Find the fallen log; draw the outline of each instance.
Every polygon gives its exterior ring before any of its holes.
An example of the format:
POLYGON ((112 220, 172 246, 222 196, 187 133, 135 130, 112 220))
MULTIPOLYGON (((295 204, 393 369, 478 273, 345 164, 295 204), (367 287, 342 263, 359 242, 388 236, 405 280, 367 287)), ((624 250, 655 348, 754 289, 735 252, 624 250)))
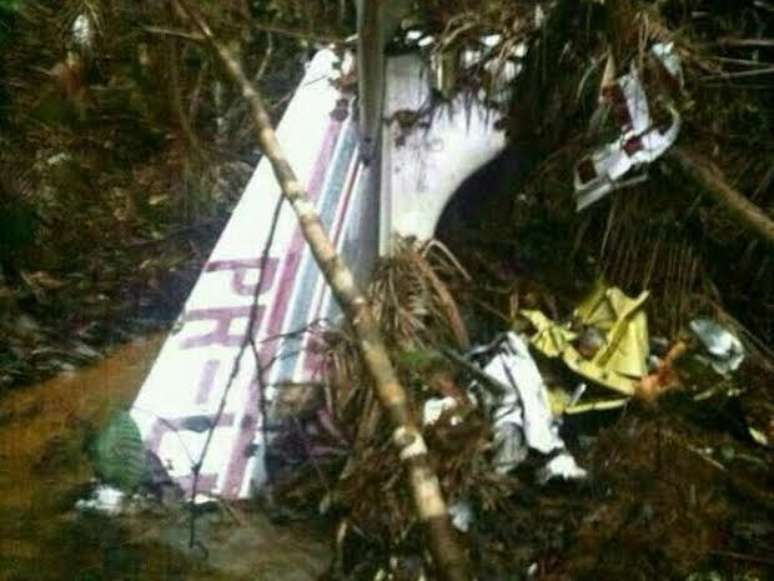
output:
POLYGON ((217 40, 202 15, 186 0, 176 0, 177 6, 191 21, 213 50, 231 78, 239 87, 250 107, 261 150, 270 162, 284 196, 295 211, 304 236, 324 276, 355 332, 360 352, 372 379, 377 397, 392 425, 392 440, 405 467, 417 515, 426 532, 430 551, 440 578, 452 581, 462 581, 470 578, 467 555, 462 548, 452 525, 437 476, 429 461, 428 450, 409 403, 406 392, 398 379, 390 359, 379 328, 365 297, 356 284, 350 270, 337 253, 304 189, 286 158, 277 138, 260 92, 247 77, 241 64, 228 48, 217 40))
POLYGON ((774 221, 767 213, 730 185, 720 169, 709 159, 697 153, 676 145, 667 156, 683 173, 694 181, 719 204, 723 206, 738 224, 770 245, 774 247, 774 221))

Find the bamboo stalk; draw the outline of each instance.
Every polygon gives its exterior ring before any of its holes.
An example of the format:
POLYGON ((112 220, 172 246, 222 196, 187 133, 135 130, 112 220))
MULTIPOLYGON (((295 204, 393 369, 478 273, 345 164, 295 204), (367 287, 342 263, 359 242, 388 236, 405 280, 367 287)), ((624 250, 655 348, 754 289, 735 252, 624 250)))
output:
POLYGON ((391 362, 379 328, 365 297, 356 284, 351 272, 336 251, 303 187, 297 178, 278 141, 260 92, 247 77, 241 65, 233 54, 215 38, 207 23, 188 0, 175 0, 213 49, 231 78, 240 88, 243 96, 250 104, 254 123, 258 133, 258 141, 265 156, 270 162, 283 194, 295 211, 303 234, 320 268, 355 332, 359 349, 372 379, 377 397, 392 425, 392 440, 405 467, 417 514, 426 532, 431 553, 440 578, 452 581, 462 581, 470 578, 467 555, 463 550, 451 523, 438 479, 430 463, 426 444, 412 412, 406 392, 400 383, 391 362))

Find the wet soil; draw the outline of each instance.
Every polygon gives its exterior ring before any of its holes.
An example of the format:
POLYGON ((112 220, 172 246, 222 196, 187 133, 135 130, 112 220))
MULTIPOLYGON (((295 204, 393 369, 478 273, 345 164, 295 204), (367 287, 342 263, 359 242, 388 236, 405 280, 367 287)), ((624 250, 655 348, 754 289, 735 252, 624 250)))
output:
POLYGON ((329 559, 326 533, 309 526, 279 527, 264 514, 249 505, 215 509, 199 517, 196 548, 188 548, 189 516, 182 508, 151 506, 142 511, 117 518, 75 512, 74 503, 94 486, 93 473, 86 451, 88 440, 116 410, 130 406, 164 339, 158 334, 123 345, 95 366, 59 376, 36 386, 13 391, 0 400, 0 580, 46 580, 181 579, 204 580, 237 579, 281 579, 304 580, 317 578, 325 569, 329 559))

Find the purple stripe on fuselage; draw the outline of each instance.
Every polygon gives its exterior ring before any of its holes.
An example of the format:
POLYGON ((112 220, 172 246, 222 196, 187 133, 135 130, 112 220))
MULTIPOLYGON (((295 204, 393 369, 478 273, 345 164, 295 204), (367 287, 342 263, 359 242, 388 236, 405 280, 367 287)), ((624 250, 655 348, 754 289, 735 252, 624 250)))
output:
MULTIPOLYGON (((358 132, 355 126, 351 123, 345 126, 339 140, 325 181, 323 193, 317 205, 318 214, 322 223, 335 245, 338 238, 342 200, 346 198, 352 172, 353 160, 357 159, 358 132)), ((323 276, 312 254, 305 253, 297 278, 291 301, 283 326, 286 331, 303 329, 312 321, 318 320, 320 302, 325 295, 323 276)), ((272 385, 288 381, 294 381, 294 375, 299 366, 303 348, 306 342, 306 336, 284 338, 280 346, 282 355, 269 376, 269 381, 272 385)))
MULTIPOLYGON (((347 215, 360 171, 361 157, 358 153, 359 149, 355 148, 352 160, 348 167, 345 189, 339 201, 337 214, 330 234, 335 247, 338 249, 347 224, 347 215)), ((304 343, 304 347, 301 357, 301 369, 308 373, 310 377, 315 377, 320 370, 321 364, 319 350, 314 348, 315 337, 307 337, 304 343)), ((322 309, 325 302, 325 296, 322 292, 310 321, 318 320, 323 316, 322 309)))
MULTIPOLYGON (((238 434, 234 443, 221 492, 222 496, 229 498, 238 497, 244 480, 246 467, 250 459, 247 453, 248 446, 254 442, 258 424, 260 394, 258 382, 251 378, 244 414, 245 421, 239 426, 238 434)), ((258 330, 258 341, 275 336, 281 332, 281 326, 291 296, 305 241, 299 226, 297 226, 285 255, 285 259, 280 272, 278 286, 274 291, 275 299, 272 304, 266 328, 258 330)), ((324 136, 320 151, 312 170, 307 186, 307 192, 310 202, 315 203, 320 194, 327 170, 340 135, 343 123, 331 119, 324 136)), ((262 344, 260 350, 261 364, 265 365, 270 361, 276 352, 278 341, 269 341, 262 344)))

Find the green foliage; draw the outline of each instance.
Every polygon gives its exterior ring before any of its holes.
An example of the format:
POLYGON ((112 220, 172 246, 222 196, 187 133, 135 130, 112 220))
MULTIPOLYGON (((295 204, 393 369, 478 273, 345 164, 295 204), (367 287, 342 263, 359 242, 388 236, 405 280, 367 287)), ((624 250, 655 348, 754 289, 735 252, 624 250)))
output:
POLYGON ((37 221, 34 211, 23 205, 18 203, 13 207, 5 208, 0 215, 0 252, 6 250, 10 252, 32 242, 37 221))
POLYGON ((421 373, 441 366, 447 362, 444 357, 438 350, 427 350, 417 349, 415 350, 406 350, 400 351, 397 355, 397 362, 400 367, 403 367, 413 372, 417 372, 421 373))
POLYGON ((13 25, 15 17, 15 13, 20 4, 20 0, 0 0, 0 127, 2 127, 8 105, 8 90, 5 81, 5 74, 2 54, 10 43, 12 35, 13 25))
POLYGON ((319 0, 312 2, 305 0, 254 0, 251 4, 251 12, 256 19, 262 22, 267 22, 297 30, 317 34, 345 35, 354 28, 354 19, 355 15, 354 4, 343 3, 338 0, 319 0))
POLYGON ((0 0, 0 11, 4 11, 9 12, 15 11, 19 9, 22 3, 22 0, 0 0))
POLYGON ((107 483, 126 491, 130 491, 136 488, 141 482, 147 470, 144 445, 138 427, 128 412, 124 411, 115 414, 106 428, 98 435, 93 444, 92 453, 95 470, 98 476, 107 483))

